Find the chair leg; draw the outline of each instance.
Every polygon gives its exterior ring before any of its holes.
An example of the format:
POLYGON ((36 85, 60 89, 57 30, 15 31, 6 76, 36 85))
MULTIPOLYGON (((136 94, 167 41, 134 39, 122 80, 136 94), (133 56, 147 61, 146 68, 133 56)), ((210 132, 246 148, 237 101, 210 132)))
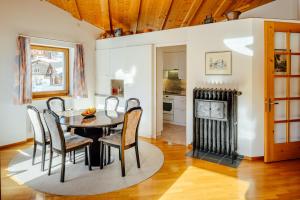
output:
MULTIPOLYGON (((75 158, 75 149, 73 152, 73 164, 75 164, 76 163, 75 158)), ((71 152, 70 153, 71 155, 71 152)))
POLYGON ((103 169, 103 162, 104 150, 104 146, 103 142, 100 142, 100 169, 103 169))
POLYGON ((41 169, 43 172, 45 167, 45 163, 46 149, 46 145, 43 145, 42 150, 42 156, 41 165, 41 169))
POLYGON ((88 160, 89 170, 91 171, 92 170, 91 163, 91 150, 90 146, 87 146, 88 152, 87 150, 88 156, 88 160))
POLYGON ((88 165, 88 161, 87 152, 87 147, 85 147, 85 165, 88 165))
POLYGON ((124 156, 125 152, 125 151, 121 149, 121 167, 122 177, 125 177, 125 154, 124 156))
POLYGON ((111 148, 112 147, 108 146, 108 160, 107 164, 110 164, 111 160, 111 148))
POLYGON ((121 148, 119 148, 119 161, 121 161, 121 148))
POLYGON ((65 176, 65 163, 66 153, 62 153, 61 157, 62 155, 62 162, 61 171, 61 175, 60 182, 64 182, 65 176))
POLYGON ((53 152, 51 148, 50 149, 50 153, 49 162, 48 175, 49 177, 51 174, 51 168, 52 164, 53 152))
POLYGON ((69 161, 72 162, 72 152, 67 153, 69 154, 69 161))
POLYGON ((36 153, 37 144, 34 142, 33 151, 32 164, 33 166, 34 164, 36 153))
POLYGON ((139 155, 138 144, 136 144, 135 147, 136 157, 137 163, 137 167, 140 168, 140 162, 139 155))
POLYGON ((103 145, 103 158, 104 164, 105 166, 107 162, 106 161, 106 147, 107 149, 106 145, 103 145))

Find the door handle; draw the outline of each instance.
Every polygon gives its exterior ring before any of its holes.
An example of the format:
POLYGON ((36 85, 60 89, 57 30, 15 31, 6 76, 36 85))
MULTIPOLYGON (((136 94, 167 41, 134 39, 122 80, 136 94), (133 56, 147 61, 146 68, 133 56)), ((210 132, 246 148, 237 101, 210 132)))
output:
POLYGON ((278 105, 279 103, 271 100, 270 98, 268 102, 269 108, 269 112, 271 112, 272 105, 278 105))

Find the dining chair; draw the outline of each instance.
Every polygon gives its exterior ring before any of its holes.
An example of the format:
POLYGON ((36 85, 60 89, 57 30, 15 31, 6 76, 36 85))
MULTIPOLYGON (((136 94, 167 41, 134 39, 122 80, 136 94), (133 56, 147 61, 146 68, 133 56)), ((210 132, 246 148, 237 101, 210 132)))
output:
MULTIPOLYGON (((52 111, 56 113, 66 111, 65 104, 65 100, 63 98, 59 97, 52 97, 48 99, 46 103, 47 104, 47 108, 52 111)), ((66 131, 69 132, 75 131, 69 127, 62 125, 62 128, 64 132, 66 131)), ((75 165, 75 154, 76 154, 74 150, 73 155, 73 162, 75 165)), ((70 153, 69 156, 70 162, 72 159, 72 153, 70 153)))
MULTIPOLYGON (((126 112, 132 108, 136 107, 140 107, 140 103, 139 99, 135 98, 130 98, 126 100, 125 107, 125 112, 126 112)), ((122 129, 123 125, 121 124, 116 127, 111 128, 110 127, 109 132, 116 133, 116 132, 120 133, 122 129)))
POLYGON ((125 107, 125 111, 127 111, 131 109, 132 108, 136 107, 140 107, 140 103, 139 99, 135 98, 130 98, 126 100, 125 107))
POLYGON ((61 154, 62 160, 61 159, 62 164, 61 169, 61 176, 60 181, 64 183, 65 175, 65 169, 66 153, 71 152, 78 149, 85 148, 85 152, 88 159, 89 170, 92 170, 91 165, 91 150, 90 146, 93 141, 92 139, 79 136, 80 135, 69 135, 68 137, 64 137, 64 133, 59 122, 59 116, 55 114, 56 113, 50 110, 44 110, 44 117, 49 131, 50 137, 50 155, 49 164, 48 175, 52 174, 51 173, 51 167, 52 163, 53 151, 59 154, 61 154))
POLYGON ((118 105, 119 105, 119 101, 118 97, 114 96, 110 96, 106 98, 105 101, 105 110, 110 110, 117 111, 118 105))
POLYGON ((105 146, 113 147, 119 149, 119 158, 121 161, 121 170, 123 178, 125 175, 125 150, 135 147, 136 159, 137 163, 137 167, 140 168, 140 164, 138 146, 138 129, 142 113, 143 112, 141 107, 134 107, 127 111, 124 116, 124 124, 122 130, 122 134, 114 134, 106 136, 99 138, 100 146, 100 169, 103 169, 103 164, 104 150, 105 146))
POLYGON ((30 119, 31 124, 33 129, 34 136, 33 145, 33 150, 32 165, 34 165, 36 155, 37 145, 40 145, 42 148, 41 168, 42 171, 44 171, 45 162, 46 150, 46 146, 49 145, 50 145, 50 140, 49 133, 44 130, 46 130, 44 126, 43 119, 42 120, 43 117, 36 107, 29 105, 27 107, 27 112, 30 119))
POLYGON ((52 111, 56 113, 59 112, 65 111, 66 110, 65 107, 65 100, 59 97, 52 97, 48 99, 46 103, 47 104, 47 108, 52 111))

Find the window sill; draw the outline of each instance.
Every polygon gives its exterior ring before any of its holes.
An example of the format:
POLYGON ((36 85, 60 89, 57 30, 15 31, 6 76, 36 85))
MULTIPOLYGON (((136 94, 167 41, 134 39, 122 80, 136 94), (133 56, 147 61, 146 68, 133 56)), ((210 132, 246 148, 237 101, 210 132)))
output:
MULTIPOLYGON (((48 97, 34 97, 33 96, 32 101, 38 101, 47 100, 52 97, 54 96, 50 96, 48 97)), ((71 99, 74 97, 70 96, 62 95, 58 95, 55 97, 59 97, 63 99, 71 99)))

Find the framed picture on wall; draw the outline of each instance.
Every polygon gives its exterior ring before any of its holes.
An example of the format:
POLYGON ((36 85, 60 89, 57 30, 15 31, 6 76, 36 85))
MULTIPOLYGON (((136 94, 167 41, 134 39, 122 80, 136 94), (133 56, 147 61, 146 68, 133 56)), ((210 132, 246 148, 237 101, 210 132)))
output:
POLYGON ((287 72, 287 55, 283 52, 286 52, 286 49, 275 49, 274 60, 275 61, 274 64, 274 72, 277 74, 286 74, 287 72))
POLYGON ((231 75, 232 73, 232 52, 230 51, 221 51, 219 52, 206 52, 205 57, 205 74, 208 75, 231 75))

